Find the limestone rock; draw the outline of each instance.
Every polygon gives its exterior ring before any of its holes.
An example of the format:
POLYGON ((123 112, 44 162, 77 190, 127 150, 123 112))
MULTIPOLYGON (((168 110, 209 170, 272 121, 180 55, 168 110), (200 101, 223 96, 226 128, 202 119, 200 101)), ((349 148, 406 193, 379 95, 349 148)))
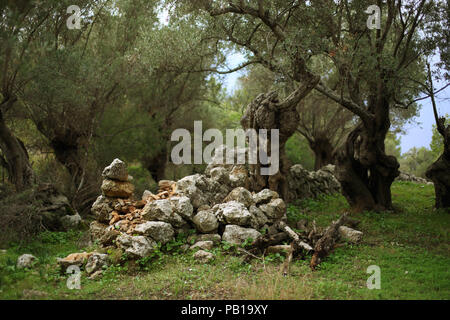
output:
POLYGON ((237 244, 239 245, 246 241, 249 237, 253 240, 255 240, 261 236, 261 233, 254 229, 250 228, 245 228, 237 225, 233 225, 229 224, 231 225, 226 225, 225 230, 222 237, 222 240, 233 244, 237 244))
POLYGON ((99 239, 99 243, 103 246, 107 246, 112 245, 118 236, 120 236, 121 233, 117 230, 113 229, 109 229, 111 230, 107 230, 99 239))
POLYGON ((82 220, 81 216, 77 213, 74 215, 66 215, 62 217, 61 216, 61 221, 62 225, 65 230, 70 230, 76 228, 80 224, 82 220))
POLYGON ((190 247, 191 250, 197 249, 210 250, 212 249, 214 244, 213 241, 199 241, 190 247))
POLYGON ((246 189, 242 187, 237 187, 231 191, 223 201, 223 202, 236 201, 242 203, 246 208, 250 207, 253 203, 253 198, 251 193, 246 189))
POLYGON ((37 259, 36 257, 30 254, 24 254, 20 256, 19 256, 17 260, 17 264, 16 265, 18 269, 29 268, 30 268, 34 265, 33 264, 37 259))
POLYGON ((94 222, 91 222, 89 231, 92 240, 100 239, 106 232, 108 227, 108 225, 103 224, 97 221, 92 221, 94 222))
POLYGON ((171 197, 170 200, 172 203, 175 212, 179 214, 180 216, 188 221, 192 221, 193 216, 194 214, 194 210, 189 198, 185 196, 182 196, 178 197, 171 197))
POLYGON ((194 259, 201 263, 207 263, 213 260, 214 259, 214 255, 212 253, 202 250, 198 250, 194 255, 194 259))
POLYGON ((105 167, 102 173, 102 176, 107 179, 115 180, 124 182, 128 181, 128 174, 127 167, 125 163, 119 159, 115 158, 113 161, 109 166, 105 167))
POLYGON ((269 203, 259 206, 259 209, 261 209, 265 215, 266 215, 270 222, 273 222, 277 220, 282 218, 286 212, 286 205, 282 199, 278 197, 278 199, 271 200, 269 203))
POLYGON ((222 238, 219 234, 196 234, 188 237, 187 240, 188 243, 193 243, 190 241, 194 240, 194 242, 203 241, 211 241, 215 244, 219 244, 221 242, 222 238))
POLYGON ((193 222, 198 230, 201 232, 206 233, 211 232, 217 229, 219 225, 218 221, 211 209, 209 210, 201 211, 196 214, 193 219, 193 222))
POLYGON ((154 250, 157 246, 156 242, 146 237, 142 236, 131 236, 127 234, 121 234, 116 240, 118 247, 122 249, 127 253, 131 255, 131 257, 136 258, 143 258, 149 256, 154 250))
POLYGON ((254 201, 256 205, 263 204, 265 204, 269 202, 274 199, 279 198, 279 197, 278 193, 269 189, 264 189, 257 193, 253 196, 253 201, 254 201))
POLYGON ((153 221, 159 221, 166 222, 171 224, 175 227, 181 227, 186 224, 186 220, 185 222, 180 215, 174 212, 172 203, 167 199, 160 199, 162 200, 157 200, 147 203, 141 212, 141 216, 144 220, 153 221))
POLYGON ((125 181, 119 181, 108 179, 104 179, 102 184, 101 189, 104 195, 108 197, 123 198, 130 198, 133 194, 134 190, 134 186, 131 182, 125 181))
POLYGON ((228 202, 217 205, 217 210, 215 213, 219 221, 224 222, 228 224, 233 224, 242 226, 249 225, 251 217, 250 213, 245 206, 241 203, 233 200, 233 201, 228 202))
POLYGON ((104 268, 103 267, 108 265, 109 261, 108 254, 94 253, 88 258, 86 265, 85 264, 85 269, 88 274, 91 274, 95 272, 100 271, 104 268))
POLYGON ((251 227, 259 230, 262 227, 269 222, 269 220, 263 212, 263 211, 254 205, 250 206, 249 211, 251 215, 250 225, 251 227))
POLYGON ((169 242, 174 239, 174 235, 175 233, 173 227, 168 223, 160 221, 149 221, 143 223, 136 226, 134 230, 135 233, 151 237, 154 240, 162 244, 165 244, 169 242))
POLYGON ((340 226, 338 230, 341 237, 342 238, 352 243, 356 243, 354 244, 361 242, 363 235, 363 234, 361 231, 355 230, 351 228, 344 226, 340 226))
POLYGON ((70 266, 75 265, 79 267, 80 267, 86 263, 88 259, 93 253, 81 252, 83 253, 73 253, 64 258, 59 258, 58 257, 57 262, 61 267, 63 272, 70 266))
POLYGON ((91 210, 92 213, 100 223, 101 222, 109 223, 109 222, 111 218, 111 213, 113 210, 113 206, 112 208, 113 200, 109 199, 103 195, 100 195, 93 204, 91 210))

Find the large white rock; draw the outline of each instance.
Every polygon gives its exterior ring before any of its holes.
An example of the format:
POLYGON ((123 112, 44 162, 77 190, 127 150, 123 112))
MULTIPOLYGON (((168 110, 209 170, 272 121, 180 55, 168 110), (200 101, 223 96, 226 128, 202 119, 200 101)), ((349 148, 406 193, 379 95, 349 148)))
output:
POLYGON ((122 249, 133 257, 136 258, 143 258, 148 256, 154 251, 157 246, 157 243, 151 239, 143 236, 131 236, 127 234, 121 234, 116 240, 118 247, 122 249))
POLYGON ((253 203, 253 198, 251 193, 246 189, 242 187, 237 187, 230 192, 223 201, 223 202, 236 201, 242 203, 246 208, 250 207, 253 203))
POLYGON ((171 224, 175 227, 181 227, 186 224, 186 220, 185 222, 180 215, 175 212, 172 203, 167 199, 160 199, 162 200, 157 200, 147 203, 144 207, 141 212, 141 216, 144 220, 153 221, 161 221, 166 222, 171 224))
POLYGON ((91 208, 91 211, 98 221, 108 223, 111 219, 111 213, 113 209, 111 205, 112 203, 112 199, 110 199, 104 196, 105 195, 100 195, 93 204, 91 208))
POLYGON ((19 256, 17 260, 17 268, 20 269, 26 268, 30 268, 34 265, 33 264, 37 259, 36 257, 30 254, 24 254, 20 256, 19 256))
POLYGON ((219 221, 224 222, 228 224, 233 224, 243 226, 249 225, 251 217, 252 217, 250 213, 245 206, 241 203, 233 200, 225 203, 222 203, 214 207, 216 209, 215 213, 219 221))
POLYGON ((113 180, 124 181, 124 182, 128 180, 128 174, 127 167, 125 163, 119 159, 115 158, 113 161, 109 166, 105 167, 101 175, 105 178, 111 179, 113 180))
POLYGON ((269 189, 264 189, 254 195, 253 194, 253 199, 256 205, 263 204, 265 204, 269 202, 274 199, 279 198, 279 197, 278 193, 269 189))
POLYGON ((168 223, 160 221, 150 221, 142 223, 136 226, 134 230, 135 233, 151 237, 154 240, 163 244, 167 243, 174 239, 174 235, 175 233, 173 227, 168 223))
POLYGON ((213 210, 202 210, 204 211, 200 211, 193 217, 193 222, 198 230, 203 233, 206 233, 214 231, 218 228, 219 224, 219 223, 216 217, 212 211, 213 210))
POLYGON ((239 245, 246 241, 249 237, 253 240, 254 240, 258 239, 261 235, 261 233, 254 229, 250 228, 246 228, 236 225, 226 225, 225 230, 222 236, 222 240, 233 244, 237 244, 239 245))
POLYGON ((277 220, 282 218, 286 212, 286 205, 284 201, 280 198, 272 200, 269 203, 259 206, 259 209, 261 209, 270 221, 273 222, 277 220))
POLYGON ((251 216, 250 225, 251 227, 259 230, 262 227, 269 222, 269 220, 263 212, 263 211, 254 205, 250 206, 249 211, 252 217, 251 216))
POLYGON ((351 228, 344 226, 340 226, 338 230, 340 235, 343 239, 355 244, 360 242, 362 240, 363 234, 361 231, 355 230, 351 228))
POLYGON ((181 196, 179 197, 171 197, 170 200, 172 203, 175 212, 177 213, 183 218, 189 221, 193 221, 192 220, 194 213, 193 207, 191 203, 189 198, 185 196, 181 196))

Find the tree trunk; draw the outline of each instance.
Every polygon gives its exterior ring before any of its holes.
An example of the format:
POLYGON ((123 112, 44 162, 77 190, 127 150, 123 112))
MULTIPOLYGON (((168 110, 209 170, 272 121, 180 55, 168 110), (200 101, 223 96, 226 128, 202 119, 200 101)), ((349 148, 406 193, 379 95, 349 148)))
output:
POLYGON ((450 126, 448 126, 442 130, 444 139, 444 150, 443 154, 439 157, 437 161, 432 164, 426 171, 426 176, 433 181, 435 189, 435 197, 436 195, 435 206, 437 208, 450 208, 450 140, 450 126))
MULTIPOLYGON (((297 129, 299 121, 299 115, 296 109, 297 104, 312 91, 321 78, 308 74, 303 78, 304 82, 298 88, 282 101, 278 101, 278 96, 276 92, 272 92, 265 94, 261 94, 248 105, 240 122, 244 130, 255 129, 258 135, 260 129, 266 129, 268 132, 267 151, 271 154, 271 138, 270 133, 271 129, 279 129, 279 142, 278 146, 279 150, 279 170, 275 174, 267 176, 262 176, 260 170, 262 164, 250 165, 250 173, 251 187, 252 191, 259 191, 265 188, 269 188, 274 191, 277 191, 281 197, 288 201, 288 192, 287 177, 289 173, 289 162, 285 150, 285 145, 288 139, 294 134, 297 129)), ((258 151, 262 147, 258 144, 258 151)))
POLYGON ((64 141, 60 139, 52 139, 50 144, 55 153, 56 158, 67 170, 72 178, 75 187, 77 187, 81 180, 83 172, 83 168, 82 163, 79 152, 79 147, 76 141, 64 141))
POLYGON ((389 105, 387 99, 380 95, 379 99, 372 99, 369 103, 369 110, 375 117, 368 123, 360 122, 353 131, 349 134, 345 145, 341 147, 337 156, 337 162, 336 175, 341 184, 344 195, 354 211, 372 210, 379 211, 392 209, 392 204, 390 187, 395 178, 399 175, 399 164, 395 157, 386 155, 384 143, 386 135, 390 126, 389 113, 389 105))
POLYGON ((331 143, 328 139, 324 138, 319 138, 314 140, 314 142, 310 144, 310 146, 314 153, 315 157, 315 161, 314 170, 318 170, 327 165, 333 163, 333 157, 334 149, 331 143))
POLYGON ((167 163, 167 149, 168 148, 164 147, 156 155, 150 158, 145 158, 143 161, 145 166, 151 175, 155 182, 157 182, 164 179, 165 177, 165 171, 167 163))
POLYGON ((4 155, 4 160, 10 181, 14 184, 17 192, 20 192, 26 189, 32 185, 34 177, 34 173, 29 161, 28 154, 24 145, 7 126, 3 117, 3 112, 0 110, 0 147, 4 155))

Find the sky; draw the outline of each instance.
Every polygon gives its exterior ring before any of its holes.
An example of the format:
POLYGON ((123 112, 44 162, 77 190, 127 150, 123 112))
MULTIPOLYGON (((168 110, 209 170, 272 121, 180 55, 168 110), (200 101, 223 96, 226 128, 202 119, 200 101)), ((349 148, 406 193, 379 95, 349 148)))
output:
MULTIPOLYGON (((435 124, 434 116, 430 99, 424 99, 418 103, 422 106, 418 117, 414 118, 415 122, 414 124, 408 124, 404 126, 405 134, 400 136, 401 140, 400 144, 402 154, 414 147, 418 148, 423 147, 429 148, 432 136, 432 125, 435 124)), ((436 101, 438 108, 439 115, 450 114, 450 87, 448 87, 436 96, 436 101)), ((228 93, 231 94, 238 86, 238 78, 243 75, 246 71, 240 71, 225 75, 223 82, 228 93)), ((227 62, 230 69, 236 67, 244 61, 244 56, 239 53, 235 53, 228 56, 227 62)), ((437 88, 441 88, 444 83, 438 83, 433 85, 437 88)))

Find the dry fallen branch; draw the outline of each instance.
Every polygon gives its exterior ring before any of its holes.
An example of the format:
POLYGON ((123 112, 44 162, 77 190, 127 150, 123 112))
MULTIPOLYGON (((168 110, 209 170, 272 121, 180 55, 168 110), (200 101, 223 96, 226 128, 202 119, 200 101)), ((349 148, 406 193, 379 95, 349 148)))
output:
POLYGON ((322 258, 328 255, 334 247, 336 242, 339 238, 339 233, 338 228, 346 222, 347 214, 349 213, 344 213, 339 219, 331 224, 327 229, 322 237, 318 241, 315 245, 314 249, 314 253, 312 258, 310 264, 311 269, 314 270, 320 262, 322 258))

